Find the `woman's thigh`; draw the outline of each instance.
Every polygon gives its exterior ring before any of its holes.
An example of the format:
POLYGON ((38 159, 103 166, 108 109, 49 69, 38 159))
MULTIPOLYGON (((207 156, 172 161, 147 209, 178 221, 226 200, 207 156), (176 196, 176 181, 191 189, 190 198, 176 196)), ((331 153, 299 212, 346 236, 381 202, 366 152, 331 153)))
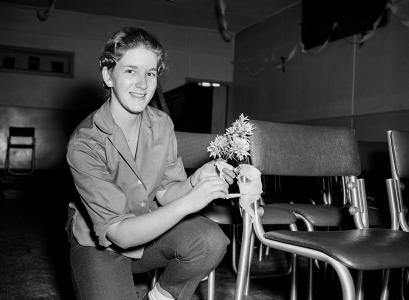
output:
POLYGON ((217 224, 205 217, 198 215, 193 215, 183 220, 157 239, 145 247, 144 253, 141 259, 133 262, 132 268, 135 273, 144 272, 154 269, 168 266, 169 262, 174 260, 188 264, 200 261, 209 265, 204 267, 211 268, 218 264, 225 253, 229 240, 217 224))
POLYGON ((78 300, 110 300, 114 299, 127 300, 136 300, 136 290, 134 285, 130 259, 111 251, 103 250, 99 250, 93 247, 84 247, 75 242, 72 242, 70 253, 70 258, 72 278, 78 300))

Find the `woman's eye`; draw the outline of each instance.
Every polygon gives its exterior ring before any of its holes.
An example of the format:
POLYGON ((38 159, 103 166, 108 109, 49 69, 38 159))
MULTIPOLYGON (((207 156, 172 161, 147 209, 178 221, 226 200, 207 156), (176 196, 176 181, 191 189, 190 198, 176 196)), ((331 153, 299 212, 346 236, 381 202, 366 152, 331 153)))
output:
POLYGON ((157 75, 157 73, 155 72, 149 72, 146 74, 150 77, 156 77, 157 75))
POLYGON ((129 74, 133 74, 135 71, 132 69, 127 69, 126 68, 125 73, 129 74))

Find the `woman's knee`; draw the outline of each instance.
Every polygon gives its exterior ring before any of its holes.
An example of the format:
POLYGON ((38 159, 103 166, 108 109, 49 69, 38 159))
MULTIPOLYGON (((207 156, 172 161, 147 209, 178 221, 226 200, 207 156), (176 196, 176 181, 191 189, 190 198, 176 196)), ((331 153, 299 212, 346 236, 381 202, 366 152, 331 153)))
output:
POLYGON ((196 247, 194 247, 202 256, 202 260, 214 267, 219 263, 224 256, 226 252, 227 246, 229 244, 229 240, 222 230, 219 225, 212 221, 204 217, 198 217, 196 234, 196 247))

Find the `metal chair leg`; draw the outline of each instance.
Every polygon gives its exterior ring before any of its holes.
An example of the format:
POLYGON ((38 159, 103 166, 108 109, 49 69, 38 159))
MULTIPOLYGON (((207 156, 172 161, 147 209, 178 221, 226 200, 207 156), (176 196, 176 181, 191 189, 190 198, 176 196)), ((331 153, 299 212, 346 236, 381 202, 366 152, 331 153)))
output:
POLYGON ((388 268, 387 270, 383 270, 382 283, 382 290, 380 299, 382 300, 386 300, 389 299, 389 291, 388 286, 390 275, 390 271, 388 268))
POLYGON ((237 226, 238 225, 234 224, 232 226, 232 244, 231 242, 232 248, 232 255, 231 257, 232 261, 232 265, 233 271, 236 275, 238 274, 237 263, 237 226))
POLYGON ((314 260, 312 259, 308 259, 308 272, 309 276, 308 285, 308 300, 313 300, 313 270, 314 260))
POLYGON ((251 216, 247 212, 243 211, 243 227, 241 249, 238 269, 238 273, 236 281, 236 286, 234 298, 236 300, 242 300, 244 295, 244 291, 247 280, 246 276, 247 277, 249 265, 249 256, 251 235, 252 229, 252 225, 251 216))
POLYGON ((208 278, 208 300, 214 300, 215 292, 215 270, 213 270, 209 273, 208 278))
POLYGON ((291 278, 291 284, 290 299, 292 300, 296 300, 297 298, 297 255, 295 254, 290 254, 292 255, 291 278))
POLYGON ((364 295, 363 278, 363 271, 358 271, 356 282, 356 300, 362 300, 364 299, 364 295))
POLYGON ((245 288, 244 291, 244 295, 247 296, 248 296, 250 287, 250 279, 251 263, 253 258, 254 246, 255 240, 255 236, 252 230, 251 229, 250 245, 249 258, 247 271, 245 288))

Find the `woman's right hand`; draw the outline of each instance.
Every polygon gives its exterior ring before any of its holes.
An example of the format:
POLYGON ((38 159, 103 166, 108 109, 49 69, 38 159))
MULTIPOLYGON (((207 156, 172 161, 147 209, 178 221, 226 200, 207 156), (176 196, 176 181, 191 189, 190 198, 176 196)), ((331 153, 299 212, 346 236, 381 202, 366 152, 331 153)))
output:
POLYGON ((223 179, 218 176, 207 176, 199 181, 195 187, 187 194, 187 205, 190 209, 192 213, 196 212, 202 209, 208 205, 212 201, 219 198, 224 198, 228 193, 228 189, 229 185, 223 179))

